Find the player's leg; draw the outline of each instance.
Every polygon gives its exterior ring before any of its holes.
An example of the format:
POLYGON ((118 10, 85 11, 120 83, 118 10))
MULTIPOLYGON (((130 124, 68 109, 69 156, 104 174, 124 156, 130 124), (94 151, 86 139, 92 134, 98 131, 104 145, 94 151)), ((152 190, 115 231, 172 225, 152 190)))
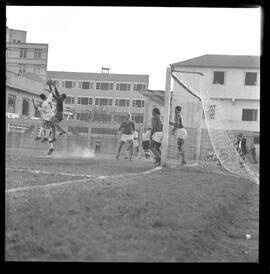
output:
POLYGON ((55 127, 57 130, 58 132, 59 130, 59 135, 62 135, 66 133, 66 131, 57 123, 56 122, 55 127))
POLYGON ((149 159, 150 157, 150 150, 149 152, 150 141, 146 141, 145 146, 145 150, 146 158, 149 159))
POLYGON ((57 121, 56 125, 55 125, 58 131, 60 132, 59 135, 65 134, 66 132, 59 124, 63 119, 63 114, 60 112, 59 111, 56 115, 57 119, 57 121))
POLYGON ((132 160, 133 152, 133 141, 131 140, 129 140, 129 160, 131 161, 132 160))
POLYGON ((129 157, 129 153, 131 152, 129 152, 130 150, 130 146, 128 142, 127 141, 127 145, 125 153, 125 159, 128 159, 129 157))
POLYGON ((156 141, 152 140, 150 145, 150 149, 154 155, 155 157, 155 164, 158 164, 159 163, 161 159, 161 155, 158 150, 157 148, 158 144, 156 141))
POLYGON ((44 136, 46 132, 45 133, 44 123, 45 125, 45 120, 42 120, 42 123, 38 134, 35 139, 36 140, 41 140, 44 136))
POLYGON ((156 163, 158 166, 161 164, 161 153, 160 146, 161 148, 161 143, 157 143, 156 146, 158 152, 160 156, 158 160, 157 159, 156 163))
POLYGON ((119 146, 118 147, 117 156, 116 154, 116 159, 118 159, 122 148, 125 143, 125 142, 121 140, 119 146))
POLYGON ((51 123, 49 121, 45 120, 44 121, 43 127, 44 129, 44 134, 41 142, 45 142, 49 140, 49 136, 51 132, 51 123))
POLYGON ((182 165, 186 164, 184 151, 183 150, 184 140, 182 138, 178 138, 177 140, 178 144, 178 151, 182 159, 182 165))
POLYGON ((36 136, 35 140, 40 140, 43 138, 41 137, 45 135, 45 130, 43 126, 43 122, 42 124, 39 131, 37 136, 36 136))
POLYGON ((48 155, 51 155, 53 153, 54 149, 54 143, 53 142, 49 142, 49 148, 48 155))
POLYGON ((51 127, 51 135, 49 139, 49 143, 52 143, 56 141, 55 134, 56 136, 56 129, 55 124, 52 124, 51 127))

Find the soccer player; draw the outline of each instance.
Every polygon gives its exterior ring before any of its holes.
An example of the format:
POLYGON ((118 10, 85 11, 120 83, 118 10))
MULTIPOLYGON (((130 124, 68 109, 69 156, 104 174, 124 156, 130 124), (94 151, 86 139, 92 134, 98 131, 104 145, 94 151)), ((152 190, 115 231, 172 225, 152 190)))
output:
POLYGON ((256 165, 258 163, 256 157, 256 148, 254 144, 254 139, 250 147, 250 152, 254 162, 256 165))
POLYGON ((48 138, 47 136, 48 136, 51 129, 52 124, 51 124, 50 120, 54 115, 53 109, 51 104, 50 103, 47 99, 46 95, 42 93, 42 94, 39 95, 40 98, 43 102, 39 105, 32 99, 33 104, 35 109, 41 111, 42 123, 38 136, 34 139, 37 140, 41 140, 42 138, 41 136, 43 135, 43 139, 42 142, 44 142, 49 139, 48 138))
POLYGON ((150 155, 149 149, 150 145, 150 140, 151 128, 147 128, 149 129, 145 129, 142 135, 142 146, 145 156, 146 159, 149 159, 150 155))
POLYGON ((138 156, 139 152, 139 140, 138 131, 135 130, 133 134, 133 139, 134 155, 137 156, 138 156))
POLYGON ((244 167, 244 165, 243 165, 245 161, 247 151, 246 146, 246 140, 243 135, 242 133, 239 133, 236 144, 235 143, 238 152, 239 152, 240 155, 243 161, 240 161, 240 167, 244 167))
POLYGON ((55 85, 52 81, 48 81, 47 83, 49 86, 49 90, 47 91, 52 93, 52 97, 55 99, 56 103, 56 113, 52 119, 50 120, 53 125, 52 130, 52 134, 51 139, 49 142, 51 143, 55 141, 56 141, 55 135, 56 133, 56 128, 60 131, 59 135, 65 134, 66 132, 63 128, 59 126, 59 124, 63 119, 63 105, 65 98, 66 100, 66 95, 67 94, 63 93, 60 95, 55 85), (54 92, 52 91, 51 86, 55 87, 54 88, 54 92))
POLYGON ((130 162, 132 160, 133 148, 133 134, 135 130, 135 126, 133 121, 130 120, 130 114, 127 114, 125 119, 121 124, 119 128, 119 132, 121 135, 120 144, 119 144, 117 153, 116 158, 118 160, 121 150, 124 144, 127 143, 129 147, 129 158, 130 162))
POLYGON ((101 141, 101 137, 99 135, 95 140, 95 153, 100 152, 101 141))
POLYGON ((176 130, 176 135, 178 147, 178 153, 181 155, 182 159, 182 165, 184 165, 186 164, 185 157, 183 149, 184 141, 186 139, 187 133, 186 129, 185 129, 182 121, 181 112, 181 106, 176 106, 175 109, 175 118, 174 122, 169 122, 169 124, 174 126, 172 134, 174 135, 174 134, 176 130))
POLYGON ((162 142, 163 132, 162 133, 163 127, 160 118, 160 112, 158 108, 154 108, 152 112, 151 126, 151 130, 150 139, 151 140, 150 145, 150 149, 153 153, 155 157, 155 164, 158 166, 160 166, 161 162, 161 154, 160 147, 162 142))

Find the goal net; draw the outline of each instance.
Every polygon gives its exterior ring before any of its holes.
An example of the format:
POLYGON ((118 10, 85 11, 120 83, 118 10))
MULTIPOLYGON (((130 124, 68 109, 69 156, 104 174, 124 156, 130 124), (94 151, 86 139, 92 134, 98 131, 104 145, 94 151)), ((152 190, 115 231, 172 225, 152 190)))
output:
MULTIPOLYGON (((188 134, 183 147, 185 155, 187 161, 200 164, 206 166, 210 166, 214 163, 218 167, 240 177, 246 178, 259 184, 259 176, 258 172, 248 158, 243 156, 236 145, 236 133, 232 128, 228 111, 228 101, 211 97, 211 92, 201 88, 201 81, 204 77, 203 74, 197 71, 178 71, 171 68, 171 76, 173 80, 173 90, 170 96, 169 117, 169 121, 174 121, 174 111, 176 106, 182 106, 181 114, 184 126, 188 134)), ((172 127, 169 127, 168 134, 168 140, 167 159, 178 158, 177 151, 177 142, 176 137, 172 135, 172 127)))

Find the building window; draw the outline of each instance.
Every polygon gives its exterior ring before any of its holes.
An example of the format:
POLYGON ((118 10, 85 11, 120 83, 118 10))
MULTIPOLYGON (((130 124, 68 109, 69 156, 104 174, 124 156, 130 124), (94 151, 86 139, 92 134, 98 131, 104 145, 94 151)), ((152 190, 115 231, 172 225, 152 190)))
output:
POLYGON ((95 98, 95 105, 98 106, 112 106, 112 99, 110 98, 95 98))
POLYGON ((221 71, 214 71, 214 73, 213 84, 217 84, 224 85, 225 77, 225 72, 221 71))
POLYGON ((242 109, 242 121, 257 121, 257 117, 258 111, 257 109, 242 109))
POLYGON ((257 73, 255 72, 246 72, 245 75, 245 85, 248 86, 256 86, 257 84, 257 73))
POLYGON ((35 49, 34 52, 34 59, 41 59, 41 49, 35 49))
POLYGON ((84 89, 93 89, 93 83, 91 82, 79 82, 79 88, 84 89))
POLYGON ((116 86, 116 90, 121 90, 122 91, 126 90, 130 90, 130 87, 131 85, 127 83, 117 83, 116 86))
POLYGON ((137 124, 143 124, 144 120, 144 114, 142 113, 132 113, 132 120, 137 124))
POLYGON ((129 107, 130 103, 130 100, 128 99, 119 99, 119 98, 115 100, 115 106, 124 107, 129 107))
POLYGON ((114 122, 119 123, 123 122, 126 118, 127 114, 128 113, 115 113, 114 116, 114 122))
POLYGON ((253 140, 255 145, 259 145, 260 143, 260 136, 255 136, 253 140))
POLYGON ((75 97, 67 96, 66 100, 65 98, 65 103, 68 104, 74 104, 75 102, 75 97))
POLYGON ((15 113, 16 101, 16 96, 14 95, 10 95, 9 93, 8 98, 8 112, 13 113, 15 113))
POLYGON ((140 99, 136 100, 132 100, 132 106, 135 107, 139 107, 143 108, 144 106, 144 100, 138 100, 140 99))
POLYGON ((25 73, 26 71, 26 65, 24 64, 19 64, 19 73, 25 73))
POLYGON ((22 48, 20 50, 20 58, 26 58, 27 54, 27 50, 28 49, 22 48))
POLYGON ((145 90, 146 89, 146 85, 145 84, 141 84, 137 83, 138 84, 134 84, 134 91, 138 91, 145 90))
POLYGON ((81 97, 79 98, 78 99, 78 104, 87 105, 92 105, 92 98, 85 97, 81 97))
POLYGON ((97 82, 96 85, 96 89, 103 90, 113 90, 113 83, 105 82, 97 82))
POLYGON ((104 128, 91 128, 91 134, 97 134, 112 135, 117 135, 118 133, 118 129, 104 128))
POLYGON ((23 98, 22 107, 22 115, 28 116, 29 114, 29 99, 25 98, 23 98))
POLYGON ((77 113, 77 120, 85 121, 89 121, 90 119, 90 113, 85 113, 87 112, 83 113, 77 113))
POLYGON ((62 87, 65 88, 72 89, 70 88, 75 88, 75 86, 76 82, 74 81, 62 81, 62 87))
POLYGON ((41 65, 37 64, 34 64, 33 67, 33 72, 39 74, 40 74, 41 70, 41 65))

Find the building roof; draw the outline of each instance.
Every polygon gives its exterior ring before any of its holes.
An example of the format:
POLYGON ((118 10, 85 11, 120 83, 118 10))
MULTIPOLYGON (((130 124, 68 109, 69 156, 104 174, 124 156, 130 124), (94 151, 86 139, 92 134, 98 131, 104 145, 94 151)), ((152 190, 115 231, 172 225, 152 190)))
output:
POLYGON ((143 90, 138 92, 140 93, 146 97, 151 101, 152 101, 161 105, 164 105, 165 95, 165 91, 161 90, 143 90))
POLYGON ((260 68, 260 57, 258 56, 244 55, 211 55, 207 54, 201 56, 190 59, 183 61, 171 64, 171 66, 178 67, 220 67, 225 68, 223 67, 238 68, 250 68, 255 69, 260 68))
POLYGON ((53 78, 60 79, 64 79, 69 80, 67 79, 74 80, 87 80, 100 81, 98 80, 106 81, 110 81, 131 82, 144 82, 148 83, 149 81, 149 75, 124 74, 99 73, 74 72, 68 72, 62 71, 64 72, 58 71, 47 71, 47 75, 48 79, 50 78, 55 79, 53 78))

